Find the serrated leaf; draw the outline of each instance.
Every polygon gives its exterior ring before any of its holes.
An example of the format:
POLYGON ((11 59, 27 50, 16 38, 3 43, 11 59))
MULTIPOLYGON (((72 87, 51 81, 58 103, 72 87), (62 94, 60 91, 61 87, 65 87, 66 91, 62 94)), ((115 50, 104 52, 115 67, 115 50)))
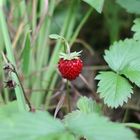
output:
POLYGON ((140 78, 139 80, 140 72, 140 63, 139 65, 140 59, 140 42, 133 39, 127 39, 123 41, 115 42, 110 48, 110 49, 105 51, 105 55, 104 58, 108 64, 110 68, 114 70, 115 71, 120 74, 124 74, 130 81, 134 83, 138 86, 140 86, 140 78))
POLYGON ((121 73, 122 74, 124 74, 130 81, 134 83, 138 86, 140 87, 140 77, 139 79, 140 75, 140 59, 136 59, 138 60, 135 60, 131 62, 125 67, 121 73))
POLYGON ((64 127, 62 123, 58 120, 51 117, 48 113, 44 112, 28 113, 30 112, 25 112, 21 113, 15 114, 13 116, 9 118, 9 121, 0 121, 0 136, 1 140, 27 140, 36 140, 36 139, 41 137, 55 134, 59 133, 63 133, 64 131, 64 127))
POLYGON ((52 34, 48 36, 50 37, 48 38, 53 39, 57 39, 55 40, 62 38, 60 35, 56 34, 52 34))
POLYGON ((101 114, 101 106, 94 101, 90 98, 88 98, 84 96, 83 98, 83 96, 81 97, 80 98, 77 103, 77 106, 80 111, 86 113, 91 113, 95 112, 101 114))
POLYGON ((98 84, 98 88, 97 92, 100 93, 100 97, 104 99, 104 103, 111 107, 117 108, 118 106, 122 106, 124 102, 127 102, 128 98, 132 97, 131 96, 131 93, 133 93, 132 88, 132 87, 126 79, 119 75, 113 72, 102 72, 98 75, 97 75, 96 79, 99 80, 100 80, 98 84))
POLYGON ((110 49, 105 51, 105 55, 104 58, 107 63, 108 63, 109 67, 118 73, 120 73, 128 64, 134 60, 139 60, 140 58, 140 48, 138 42, 132 39, 127 39, 123 41, 116 42, 109 48, 110 49))
POLYGON ((138 0, 116 0, 117 3, 124 8, 129 12, 131 13, 140 14, 140 9, 139 11, 140 7, 140 1, 138 0))
POLYGON ((134 19, 134 25, 133 25, 131 30, 135 32, 133 38, 136 40, 140 40, 140 19, 136 19, 135 21, 134 19))
POLYGON ((80 136, 83 137, 87 138, 89 140, 137 140, 134 133, 123 125, 122 124, 110 122, 107 118, 101 116, 95 113, 88 114, 80 112, 81 111, 76 111, 69 114, 65 117, 65 122, 68 129, 75 134, 80 136))
POLYGON ((100 13, 101 13, 103 8, 104 0, 82 0, 94 8, 100 13))

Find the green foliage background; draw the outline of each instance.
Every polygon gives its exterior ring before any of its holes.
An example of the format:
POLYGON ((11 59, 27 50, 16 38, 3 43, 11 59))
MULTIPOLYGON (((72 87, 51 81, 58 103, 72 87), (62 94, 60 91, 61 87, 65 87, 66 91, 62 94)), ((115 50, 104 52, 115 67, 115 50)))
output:
MULTIPOLYGON (((135 86, 140 87, 140 27, 140 18, 135 19, 131 29, 133 31, 133 35, 126 39, 120 39, 120 29, 123 27, 130 27, 130 23, 132 20, 132 16, 129 16, 128 21, 120 18, 120 14, 128 12, 132 13, 135 15, 140 15, 139 8, 140 2, 137 0, 128 0, 124 1, 120 0, 73 0, 69 1, 49 0, 35 0, 31 1, 19 0, 12 1, 6 0, 0 0, 0 34, 1 38, 0 45, 0 71, 1 86, 0 93, 0 140, 57 140, 77 140, 81 138, 85 138, 89 140, 116 140, 120 139, 133 140, 138 140, 135 133, 127 127, 129 127, 140 130, 140 124, 136 123, 127 123, 111 122, 108 118, 104 116, 104 104, 112 108, 117 108, 128 102, 128 100, 134 92, 133 87, 135 86), (60 76, 56 69, 59 57, 59 53, 64 51, 64 45, 57 35, 52 37, 58 39, 56 42, 50 40, 49 35, 52 34, 57 34, 63 37, 69 42, 70 46, 74 45, 85 24, 95 13, 95 17, 100 14, 104 16, 104 26, 103 33, 106 33, 105 29, 108 29, 109 44, 113 44, 109 48, 105 50, 104 59, 106 61, 109 70, 99 72, 95 79, 99 80, 97 92, 102 100, 104 101, 99 103, 94 101, 90 98, 82 97, 78 100, 75 111, 69 112, 65 111, 64 119, 57 119, 48 113, 52 96, 60 80, 60 76), (10 79, 9 78, 18 83, 14 90, 7 90, 4 86, 3 82, 10 79), (7 76, 3 70, 3 66, 5 63, 9 63, 13 65, 17 73, 12 72, 7 76), (36 112, 29 112, 29 109, 23 88, 24 88, 31 105, 35 108, 36 112), (31 94, 27 94, 29 89, 31 94), (123 10, 120 6, 124 8, 123 10)), ((87 42, 82 42, 83 46, 91 53, 94 53, 93 49, 87 42)), ((100 42, 99 40, 101 35, 98 35, 93 44, 97 41, 100 42)), ((89 36, 87 40, 93 41, 92 40, 89 36)), ((60 108, 56 104, 55 109, 60 108)), ((103 21, 98 20, 98 24, 103 21)), ((84 81, 89 87, 88 82, 84 81)), ((90 29, 91 36, 92 38, 92 32, 90 29)), ((92 28, 90 23, 90 28, 92 28)))

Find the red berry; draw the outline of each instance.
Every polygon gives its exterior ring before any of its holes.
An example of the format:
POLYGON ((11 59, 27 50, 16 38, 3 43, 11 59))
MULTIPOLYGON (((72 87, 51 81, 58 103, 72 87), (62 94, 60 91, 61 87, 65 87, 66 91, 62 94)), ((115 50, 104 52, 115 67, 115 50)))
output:
POLYGON ((65 78, 69 80, 73 80, 77 78, 75 77, 78 77, 82 70, 83 64, 82 60, 80 58, 74 59, 69 60, 61 58, 58 63, 58 68, 63 78, 65 78))

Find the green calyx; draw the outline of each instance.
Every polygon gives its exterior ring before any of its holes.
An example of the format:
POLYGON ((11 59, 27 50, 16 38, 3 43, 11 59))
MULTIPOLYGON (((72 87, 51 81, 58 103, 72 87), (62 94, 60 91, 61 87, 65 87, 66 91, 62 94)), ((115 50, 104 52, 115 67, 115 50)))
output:
POLYGON ((76 52, 67 53, 63 53, 61 52, 59 57, 65 59, 63 60, 67 60, 78 59, 80 56, 82 51, 77 52, 75 51, 76 52))
POLYGON ((70 47, 67 41, 64 37, 57 34, 52 34, 48 36, 52 39, 57 39, 55 40, 61 39, 65 45, 64 46, 66 50, 67 53, 62 53, 61 51, 60 56, 60 58, 64 58, 62 59, 67 60, 78 59, 80 57, 80 53, 83 51, 76 52, 72 52, 71 54, 70 49, 70 47))

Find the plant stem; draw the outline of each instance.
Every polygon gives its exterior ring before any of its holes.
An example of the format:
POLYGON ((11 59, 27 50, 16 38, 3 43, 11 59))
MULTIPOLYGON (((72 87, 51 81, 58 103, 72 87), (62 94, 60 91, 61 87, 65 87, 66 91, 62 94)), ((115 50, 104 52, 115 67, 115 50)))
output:
MULTIPOLYGON (((46 96, 45 105, 45 109, 47 110, 49 108, 51 96, 53 92, 54 91, 49 91, 46 96)), ((50 85, 50 89, 53 89, 55 85, 56 81, 58 77, 57 73, 54 73, 54 75, 52 81, 50 85)))
POLYGON ((125 111, 125 113, 122 121, 123 123, 127 121, 129 112, 129 111, 128 107, 125 111))
POLYGON ((30 111, 32 112, 34 109, 33 109, 29 100, 27 96, 26 97, 26 93, 23 86, 19 76, 16 70, 14 72, 16 75, 19 81, 21 88, 23 92, 24 97, 28 105, 30 111))
POLYGON ((71 108, 70 95, 69 85, 69 81, 67 79, 66 86, 66 92, 67 98, 68 108, 68 112, 71 112, 71 108))
POLYGON ((140 130, 140 124, 134 123, 123 123, 125 126, 133 128, 138 129, 140 130))
POLYGON ((66 54, 67 52, 69 56, 70 54, 70 47, 67 41, 65 41, 66 49, 67 47, 66 54))

